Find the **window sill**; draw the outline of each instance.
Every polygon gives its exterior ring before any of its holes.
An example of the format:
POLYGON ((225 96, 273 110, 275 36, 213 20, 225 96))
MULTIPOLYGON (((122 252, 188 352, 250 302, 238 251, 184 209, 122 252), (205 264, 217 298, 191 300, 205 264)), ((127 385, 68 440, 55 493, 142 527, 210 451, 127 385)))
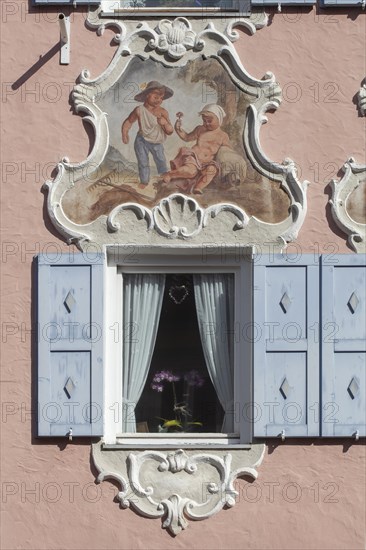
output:
POLYGON ((142 18, 150 18, 185 17, 203 19, 219 18, 224 19, 230 18, 232 19, 239 18, 250 15, 249 11, 241 12, 235 11, 235 10, 223 12, 219 10, 212 11, 200 9, 196 11, 189 10, 185 10, 182 8, 171 8, 169 11, 160 9, 161 10, 152 11, 152 9, 143 10, 141 7, 139 12, 126 9, 108 10, 104 10, 100 12, 100 17, 113 18, 121 18, 126 19, 126 18, 138 20, 142 18))
POLYGON ((192 441, 178 444, 174 442, 170 443, 161 443, 157 441, 156 443, 151 442, 147 443, 139 442, 140 443, 131 442, 127 443, 105 444, 102 445, 103 450, 134 450, 145 449, 143 450, 152 449, 166 450, 173 449, 189 449, 198 450, 202 449, 209 450, 215 450, 219 449, 226 450, 244 450, 251 449, 252 445, 250 444, 241 444, 239 443, 235 444, 229 443, 225 444, 206 442, 208 443, 200 442, 196 442, 192 441))
POLYGON ((134 434, 118 434, 116 438, 116 443, 104 443, 102 448, 106 450, 121 449, 179 449, 183 448, 194 449, 204 449, 206 450, 219 449, 233 450, 238 449, 250 449, 252 445, 240 443, 240 439, 238 434, 206 433, 187 434, 181 433, 159 434, 153 434, 138 433, 134 434))

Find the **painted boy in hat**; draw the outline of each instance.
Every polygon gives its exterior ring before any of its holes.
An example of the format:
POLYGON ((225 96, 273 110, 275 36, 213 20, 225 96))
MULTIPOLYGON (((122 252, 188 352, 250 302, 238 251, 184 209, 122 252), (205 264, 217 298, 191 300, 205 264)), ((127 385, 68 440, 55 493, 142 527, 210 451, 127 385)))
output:
POLYGON ((186 147, 180 148, 178 154, 171 162, 171 170, 163 175, 162 179, 165 183, 169 183, 173 179, 185 179, 194 181, 188 181, 177 187, 186 192, 192 192, 195 194, 202 194, 204 188, 208 186, 217 174, 219 173, 220 167, 219 163, 215 161, 215 157, 221 146, 231 147, 228 134, 221 129, 224 118, 226 114, 223 108, 216 104, 208 104, 199 113, 202 117, 202 124, 197 126, 189 134, 182 129, 181 118, 184 113, 177 113, 178 119, 175 124, 175 129, 180 138, 187 142, 196 140, 196 144, 190 148, 186 147))
POLYGON ((139 188, 143 188, 149 183, 150 177, 149 152, 150 152, 155 162, 158 173, 163 175, 168 169, 163 145, 167 135, 171 135, 174 130, 169 118, 169 113, 160 105, 164 100, 173 96, 173 90, 157 81, 150 81, 142 92, 138 93, 134 98, 135 101, 143 102, 143 105, 137 106, 124 121, 122 125, 122 140, 124 144, 129 144, 129 131, 134 123, 137 122, 139 129, 134 143, 134 147, 137 159, 140 181, 139 188))

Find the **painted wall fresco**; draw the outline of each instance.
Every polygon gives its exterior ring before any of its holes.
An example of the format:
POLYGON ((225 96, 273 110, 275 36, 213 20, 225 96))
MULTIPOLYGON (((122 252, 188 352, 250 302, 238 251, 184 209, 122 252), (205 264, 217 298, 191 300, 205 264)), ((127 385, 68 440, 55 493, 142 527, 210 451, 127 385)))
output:
POLYGON ((236 87, 218 61, 212 59, 191 61, 183 67, 170 68, 151 60, 144 61, 136 57, 130 63, 119 81, 97 101, 100 108, 108 114, 110 145, 104 161, 86 174, 64 196, 62 204, 65 213, 72 221, 82 224, 90 222, 102 215, 107 215, 117 205, 129 202, 138 203, 151 208, 163 198, 177 192, 192 196, 204 207, 222 202, 233 203, 263 221, 275 223, 287 218, 290 201, 288 195, 278 184, 264 177, 253 168, 246 155, 243 144, 243 130, 245 125, 246 109, 252 99, 236 87))

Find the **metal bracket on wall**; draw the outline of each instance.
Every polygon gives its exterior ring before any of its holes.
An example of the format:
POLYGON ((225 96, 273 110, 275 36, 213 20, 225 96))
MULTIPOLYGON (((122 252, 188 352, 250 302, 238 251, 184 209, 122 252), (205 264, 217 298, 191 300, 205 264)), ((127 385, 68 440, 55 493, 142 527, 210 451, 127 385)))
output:
POLYGON ((70 18, 61 12, 58 16, 58 18, 60 29, 60 64, 66 65, 70 63, 70 18))

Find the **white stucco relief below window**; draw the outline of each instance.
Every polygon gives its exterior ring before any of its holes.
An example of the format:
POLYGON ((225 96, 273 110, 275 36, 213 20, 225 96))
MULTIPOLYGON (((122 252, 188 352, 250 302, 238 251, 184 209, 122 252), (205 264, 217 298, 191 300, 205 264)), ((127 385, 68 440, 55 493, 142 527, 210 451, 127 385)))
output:
POLYGON ((188 527, 188 520, 200 520, 209 518, 224 508, 230 508, 235 505, 238 494, 234 484, 235 480, 240 477, 256 479, 258 475, 256 469, 262 461, 264 454, 264 445, 254 445, 249 449, 238 452, 220 451, 181 450, 165 451, 151 450, 140 452, 131 452, 119 450, 105 450, 101 444, 94 444, 93 449, 93 460, 99 472, 97 480, 99 482, 110 479, 117 481, 120 487, 117 498, 122 508, 131 508, 150 518, 162 518, 162 526, 175 536, 188 527))

